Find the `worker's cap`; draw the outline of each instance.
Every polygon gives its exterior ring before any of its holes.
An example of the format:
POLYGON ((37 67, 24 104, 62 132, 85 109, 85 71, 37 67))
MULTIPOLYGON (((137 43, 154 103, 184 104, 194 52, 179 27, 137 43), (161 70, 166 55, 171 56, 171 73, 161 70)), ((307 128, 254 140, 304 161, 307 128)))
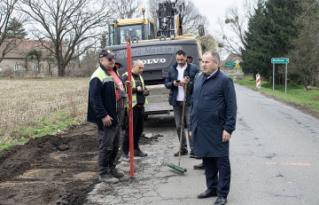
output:
POLYGON ((109 59, 114 59, 115 58, 115 54, 110 50, 107 50, 103 49, 99 54, 99 58, 105 57, 109 59))

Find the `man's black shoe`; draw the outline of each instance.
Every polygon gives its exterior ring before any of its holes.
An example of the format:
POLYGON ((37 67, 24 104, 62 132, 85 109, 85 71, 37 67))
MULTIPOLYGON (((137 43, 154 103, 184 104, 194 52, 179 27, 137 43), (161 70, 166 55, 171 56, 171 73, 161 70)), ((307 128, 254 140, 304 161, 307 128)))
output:
POLYGON ((216 191, 207 189, 207 190, 202 193, 200 193, 197 197, 197 198, 202 199, 212 197, 216 197, 217 196, 217 192, 216 191))
POLYGON ((105 174, 103 175, 99 175, 98 180, 99 178, 100 183, 101 182, 107 183, 114 184, 119 182, 119 180, 120 179, 116 178, 110 174, 105 174))
MULTIPOLYGON (((189 154, 188 153, 188 151, 186 150, 182 150, 181 152, 181 156, 189 154)), ((179 155, 179 152, 177 152, 173 155, 176 157, 180 156, 179 155)))
POLYGON ((120 178, 124 177, 124 174, 118 170, 118 169, 114 167, 115 168, 111 168, 110 174, 114 177, 119 179, 120 178))
POLYGON ((134 156, 137 157, 145 157, 149 155, 145 153, 140 150, 134 150, 134 156))
POLYGON ((216 200, 214 204, 215 205, 226 205, 227 203, 227 198, 223 197, 221 197, 219 196, 216 200))
POLYGON ((200 170, 204 169, 204 167, 203 163, 199 163, 201 164, 195 165, 192 167, 196 170, 200 170))
POLYGON ((196 155, 195 154, 195 153, 191 151, 190 154, 190 158, 199 159, 200 159, 202 158, 196 155))

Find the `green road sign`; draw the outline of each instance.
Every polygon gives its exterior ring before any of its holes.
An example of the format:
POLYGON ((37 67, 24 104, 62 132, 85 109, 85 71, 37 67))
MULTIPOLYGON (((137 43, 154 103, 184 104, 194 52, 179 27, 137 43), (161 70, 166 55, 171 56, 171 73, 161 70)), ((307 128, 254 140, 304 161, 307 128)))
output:
POLYGON ((275 88, 275 68, 276 64, 284 64, 285 66, 285 93, 287 93, 287 78, 288 68, 289 58, 273 58, 272 57, 271 62, 273 65, 273 91, 275 88))
POLYGON ((229 61, 225 62, 225 67, 228 68, 233 69, 236 65, 236 63, 232 61, 229 61))
POLYGON ((288 64, 289 62, 289 58, 272 58, 271 61, 272 64, 288 64))

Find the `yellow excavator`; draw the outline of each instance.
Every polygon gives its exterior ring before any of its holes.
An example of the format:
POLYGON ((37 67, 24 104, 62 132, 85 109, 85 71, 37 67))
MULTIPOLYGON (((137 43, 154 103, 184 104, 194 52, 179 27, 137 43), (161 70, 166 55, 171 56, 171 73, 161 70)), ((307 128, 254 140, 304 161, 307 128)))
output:
POLYGON ((175 52, 181 49, 193 58, 193 63, 198 64, 201 53, 199 44, 192 35, 183 35, 181 17, 180 15, 183 5, 177 6, 176 2, 167 1, 158 4, 157 16, 158 14, 157 24, 151 20, 147 18, 123 19, 117 20, 109 26, 108 37, 108 48, 116 52, 117 62, 123 66, 120 72, 124 72, 126 68, 126 44, 128 36, 132 41, 132 56, 133 60, 140 59, 144 62, 145 66, 143 75, 147 84, 150 83, 154 84, 154 81, 163 81, 167 74, 168 68, 175 63, 175 52), (158 24, 158 28, 154 27, 158 24))
MULTIPOLYGON (((168 90, 164 88, 163 82, 171 66, 176 63, 175 56, 176 52, 181 49, 185 51, 187 55, 192 57, 193 63, 199 65, 201 53, 200 46, 197 40, 191 35, 183 35, 182 23, 180 14, 183 8, 183 4, 177 4, 177 2, 166 1, 158 4, 157 17, 158 15, 157 23, 153 22, 149 18, 122 19, 114 21, 109 27, 108 36, 108 48, 112 50, 116 56, 116 62, 120 64, 119 72, 123 73, 127 71, 126 46, 127 39, 130 38, 132 42, 132 60, 141 59, 144 63, 144 70, 143 75, 146 85, 155 85, 156 88, 151 91, 151 96, 149 96, 149 105, 145 108, 146 114, 155 114, 168 113, 173 109, 168 104, 167 100, 168 90), (154 25, 158 25, 157 29, 154 25)), ((145 10, 143 14, 144 17, 145 10)))

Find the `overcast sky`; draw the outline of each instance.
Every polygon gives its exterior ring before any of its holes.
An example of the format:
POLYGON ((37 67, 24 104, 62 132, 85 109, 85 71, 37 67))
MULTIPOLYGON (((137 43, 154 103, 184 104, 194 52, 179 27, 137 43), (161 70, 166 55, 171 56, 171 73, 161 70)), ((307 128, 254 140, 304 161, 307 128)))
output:
POLYGON ((224 22, 226 13, 229 9, 236 7, 238 7, 241 12, 244 2, 244 0, 192 0, 192 1, 203 16, 206 16, 210 23, 208 29, 215 37, 214 33, 219 32, 220 28, 218 22, 220 18, 220 21, 224 22))

